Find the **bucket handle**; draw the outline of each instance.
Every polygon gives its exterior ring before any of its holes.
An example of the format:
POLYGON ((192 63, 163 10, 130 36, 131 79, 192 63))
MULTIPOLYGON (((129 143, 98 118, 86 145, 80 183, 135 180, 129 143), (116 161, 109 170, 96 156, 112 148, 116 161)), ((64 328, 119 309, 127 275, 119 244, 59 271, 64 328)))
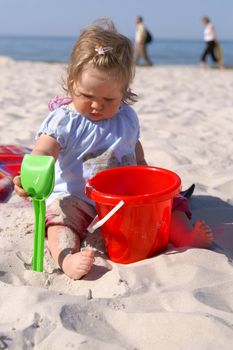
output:
POLYGON ((125 202, 122 199, 111 211, 100 220, 98 220, 98 215, 96 215, 96 216, 87 228, 87 231, 91 233, 93 233, 96 229, 100 227, 108 220, 123 206, 125 202))

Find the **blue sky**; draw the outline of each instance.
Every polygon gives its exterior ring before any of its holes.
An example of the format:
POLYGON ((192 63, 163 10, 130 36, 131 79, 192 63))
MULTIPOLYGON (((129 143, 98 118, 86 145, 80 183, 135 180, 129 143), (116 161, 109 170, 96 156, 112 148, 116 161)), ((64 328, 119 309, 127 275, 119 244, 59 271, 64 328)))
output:
POLYGON ((200 18, 204 15, 209 16, 215 24, 219 39, 229 39, 233 40, 233 0, 126 0, 15 0, 0 0, 0 35, 20 35, 43 36, 71 36, 76 37, 82 27, 90 23, 97 18, 108 17, 113 19, 119 31, 128 36, 133 37, 135 26, 134 20, 136 15, 143 15, 146 24, 151 30, 155 38, 191 38, 202 39, 203 28, 200 22, 200 18))

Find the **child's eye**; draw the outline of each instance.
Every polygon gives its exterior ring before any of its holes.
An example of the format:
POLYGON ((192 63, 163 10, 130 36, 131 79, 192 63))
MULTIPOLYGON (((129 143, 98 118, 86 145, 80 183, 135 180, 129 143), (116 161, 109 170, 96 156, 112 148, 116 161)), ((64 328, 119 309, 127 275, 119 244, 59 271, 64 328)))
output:
POLYGON ((111 102, 115 99, 111 98, 104 98, 104 100, 108 102, 111 102))
POLYGON ((82 96, 86 98, 91 99, 92 97, 92 96, 82 93, 81 94, 82 96))

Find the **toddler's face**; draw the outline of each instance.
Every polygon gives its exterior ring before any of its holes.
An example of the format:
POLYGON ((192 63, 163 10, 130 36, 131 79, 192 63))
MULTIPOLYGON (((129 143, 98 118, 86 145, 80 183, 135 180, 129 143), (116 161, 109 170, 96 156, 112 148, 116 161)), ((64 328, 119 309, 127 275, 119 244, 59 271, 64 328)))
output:
POLYGON ((122 90, 122 82, 115 79, 114 72, 105 72, 90 65, 88 65, 83 71, 80 75, 78 79, 74 84, 74 94, 72 97, 74 106, 77 111, 91 120, 95 121, 112 118, 118 111, 123 97, 122 90))

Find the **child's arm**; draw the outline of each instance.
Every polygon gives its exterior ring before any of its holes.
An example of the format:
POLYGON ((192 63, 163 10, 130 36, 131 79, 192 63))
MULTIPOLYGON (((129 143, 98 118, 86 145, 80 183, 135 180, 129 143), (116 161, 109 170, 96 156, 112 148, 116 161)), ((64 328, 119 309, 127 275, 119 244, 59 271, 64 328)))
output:
MULTIPOLYGON (((42 134, 38 139, 31 153, 33 155, 42 155, 53 156, 56 161, 57 158, 60 150, 60 146, 58 142, 55 139, 48 135, 44 134, 42 134)), ((20 176, 16 176, 13 180, 15 193, 16 192, 20 197, 24 197, 25 198, 29 196, 27 194, 22 187, 20 179, 20 176)))
POLYGON ((138 141, 135 148, 136 157, 137 165, 147 165, 147 163, 144 157, 144 151, 142 145, 140 141, 138 141))
POLYGON ((38 139, 33 149, 31 154, 34 155, 44 155, 53 156, 56 161, 57 158, 60 150, 60 146, 58 142, 52 137, 48 135, 44 134, 42 134, 38 139))

